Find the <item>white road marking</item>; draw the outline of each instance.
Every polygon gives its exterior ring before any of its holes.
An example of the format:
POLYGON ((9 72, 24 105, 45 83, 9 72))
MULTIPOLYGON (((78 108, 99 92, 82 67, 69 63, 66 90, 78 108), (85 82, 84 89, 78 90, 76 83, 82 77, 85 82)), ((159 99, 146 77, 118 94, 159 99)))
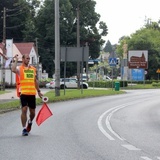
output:
MULTIPOLYGON (((120 109, 125 107, 129 105, 130 103, 127 104, 118 106, 117 106, 108 110, 102 114, 99 118, 97 124, 98 122, 98 127, 101 132, 110 140, 115 140, 110 134, 106 132, 107 131, 103 128, 102 121, 102 120, 106 114, 107 114, 113 110, 117 110, 117 108, 120 109)), ((111 133, 115 133, 113 134, 117 136, 115 137, 119 137, 120 138, 118 135, 119 134, 117 134, 113 131, 109 125, 107 127, 111 133)))
POLYGON ((128 144, 125 144, 121 146, 123 146, 123 147, 129 150, 135 150, 137 151, 142 150, 132 145, 128 144))
POLYGON ((144 156, 140 157, 145 160, 153 160, 147 157, 142 157, 144 156))
POLYGON ((100 131, 110 140, 115 140, 112 136, 107 133, 103 127, 102 122, 102 120, 105 115, 106 114, 111 110, 113 109, 111 109, 105 112, 99 117, 98 122, 98 126, 100 131))
POLYGON ((114 135, 119 139, 122 141, 126 140, 125 139, 119 136, 112 128, 110 124, 110 121, 111 117, 113 114, 115 112, 122 108, 127 107, 125 106, 121 106, 123 107, 118 107, 115 109, 107 116, 106 121, 106 125, 110 132, 114 135))
MULTIPOLYGON (((132 105, 135 103, 127 103, 129 104, 125 104, 118 106, 117 106, 108 110, 102 114, 99 118, 97 124, 98 122, 98 127, 101 132, 110 140, 116 140, 108 133, 107 132, 103 127, 102 123, 102 119, 104 118, 107 113, 109 115, 106 118, 106 126, 108 129, 114 136, 123 141, 125 141, 125 139, 119 136, 112 128, 110 122, 110 120, 113 114, 114 113, 119 110, 123 108, 127 107, 132 104, 132 105)), ((125 145, 120 145, 129 150, 141 151, 139 150, 142 150, 130 144, 123 144, 125 145)), ((140 158, 146 160, 153 160, 151 159, 150 158, 145 156, 141 156, 140 158)), ((160 160, 160 157, 156 157, 156 158, 160 160)))

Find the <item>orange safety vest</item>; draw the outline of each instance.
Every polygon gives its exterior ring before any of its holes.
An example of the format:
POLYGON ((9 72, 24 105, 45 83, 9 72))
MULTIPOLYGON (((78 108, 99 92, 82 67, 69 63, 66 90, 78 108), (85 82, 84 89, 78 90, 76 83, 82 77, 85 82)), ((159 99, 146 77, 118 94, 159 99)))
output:
POLYGON ((36 95, 35 80, 36 72, 36 68, 32 67, 34 66, 26 67, 25 67, 21 65, 20 68, 20 74, 19 78, 20 86, 20 90, 21 94, 28 95, 36 95))

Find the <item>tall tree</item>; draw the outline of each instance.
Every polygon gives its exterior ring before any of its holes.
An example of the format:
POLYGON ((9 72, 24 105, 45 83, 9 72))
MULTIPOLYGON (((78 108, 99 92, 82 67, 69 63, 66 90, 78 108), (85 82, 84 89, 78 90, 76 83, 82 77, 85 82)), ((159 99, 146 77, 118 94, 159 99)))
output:
POLYGON ((26 9, 27 7, 26 11, 27 9, 29 13, 27 15, 25 21, 24 29, 22 30, 23 36, 23 40, 26 41, 34 41, 35 39, 36 37, 37 39, 37 29, 35 25, 35 21, 37 14, 38 11, 41 6, 41 4, 39 0, 26 0, 27 4, 26 9))
MULTIPOLYGON (((60 40, 61 46, 76 46, 77 44, 77 8, 79 8, 80 22, 80 46, 84 46, 87 42, 90 48, 90 56, 93 58, 97 58, 99 55, 101 44, 102 46, 104 42, 101 37, 107 35, 107 27, 105 23, 104 22, 100 22, 99 21, 99 20, 100 16, 100 15, 95 12, 95 8, 96 2, 93 0, 80 0, 82 1, 76 0, 60 0, 60 40), (99 23, 99 29, 97 26, 98 21, 99 23)), ((48 66, 54 58, 54 1, 48 0, 46 0, 43 7, 40 10, 37 17, 36 21, 36 25, 39 41, 40 49, 40 53, 42 58, 43 68, 45 68, 52 76, 53 72, 52 74, 54 67, 53 65, 51 70, 48 66), (49 58, 45 55, 49 55, 51 60, 47 63, 43 63, 49 58)), ((73 72, 72 74, 76 74, 74 72, 76 72, 76 67, 73 68, 75 68, 73 72)))
MULTIPOLYGON (((34 28, 30 26, 34 26, 33 20, 36 13, 36 9, 39 3, 38 0, 31 0, 33 1, 25 0, 0 0, 0 10, 3 11, 5 7, 6 11, 6 38, 8 39, 12 39, 17 42, 22 42, 26 36, 29 32, 28 31, 30 28, 35 29, 34 28), (31 27, 28 27, 29 26, 31 27)), ((1 19, 0 22, 0 29, 1 27, 0 35, 0 39, 3 39, 3 19, 1 19)), ((32 35, 32 39, 34 35, 34 31, 33 29, 33 32, 29 34, 32 35)), ((1 15, 0 16, 4 18, 3 16, 3 12, 0 12, 1 15)), ((30 39, 31 41, 31 38, 30 39)))
MULTIPOLYGON (((159 67, 160 69, 160 42, 159 38, 160 36, 160 32, 159 27, 154 27, 154 25, 152 25, 157 23, 150 23, 150 26, 148 23, 147 26, 138 30, 129 37, 126 37, 125 40, 127 42, 128 46, 128 50, 148 50, 148 76, 152 79, 157 79, 157 75, 156 71, 159 67)), ((119 52, 123 53, 122 47, 124 42, 124 39, 123 39, 118 47, 119 48, 119 52)))
POLYGON ((112 46, 109 40, 108 40, 104 48, 104 51, 107 52, 111 53, 113 51, 112 46))

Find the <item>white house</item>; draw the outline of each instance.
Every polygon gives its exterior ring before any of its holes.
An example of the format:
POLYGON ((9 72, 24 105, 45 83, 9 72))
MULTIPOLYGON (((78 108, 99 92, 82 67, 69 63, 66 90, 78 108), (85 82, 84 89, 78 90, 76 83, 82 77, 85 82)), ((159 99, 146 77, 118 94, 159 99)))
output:
MULTIPOLYGON (((13 43, 13 39, 7 39, 6 42, 6 49, 7 49, 6 53, 6 57, 11 58, 15 56, 16 55, 18 55, 18 64, 20 65, 22 61, 22 55, 27 54, 30 56, 30 64, 36 67, 38 72, 38 76, 40 80, 41 79, 42 73, 42 66, 43 65, 39 64, 39 57, 37 53, 36 52, 36 48, 34 43, 33 42, 19 43, 13 43)), ((11 72, 11 63, 8 67, 4 68, 3 65, 3 59, 1 55, 0 58, 0 62, 1 66, 0 71, 0 80, 2 83, 4 75, 5 72, 5 82, 8 82, 10 84, 15 84, 15 74, 11 72)), ((4 46, 1 43, 0 45, 0 52, 3 53, 2 47, 4 46)))

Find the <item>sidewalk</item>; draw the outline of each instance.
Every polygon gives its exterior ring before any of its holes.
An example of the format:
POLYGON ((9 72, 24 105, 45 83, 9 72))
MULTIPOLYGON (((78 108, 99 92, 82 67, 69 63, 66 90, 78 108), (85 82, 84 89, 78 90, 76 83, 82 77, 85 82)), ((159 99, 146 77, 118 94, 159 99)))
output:
MULTIPOLYGON (((0 94, 0 102, 2 102, 14 100, 19 99, 19 97, 17 97, 16 93, 16 89, 8 89, 4 90, 9 92, 10 93, 0 94)), ((41 90, 42 94, 46 94, 45 93, 51 90, 49 89, 44 89, 46 88, 42 89, 41 90)), ((38 97, 38 95, 35 96, 38 97)))

